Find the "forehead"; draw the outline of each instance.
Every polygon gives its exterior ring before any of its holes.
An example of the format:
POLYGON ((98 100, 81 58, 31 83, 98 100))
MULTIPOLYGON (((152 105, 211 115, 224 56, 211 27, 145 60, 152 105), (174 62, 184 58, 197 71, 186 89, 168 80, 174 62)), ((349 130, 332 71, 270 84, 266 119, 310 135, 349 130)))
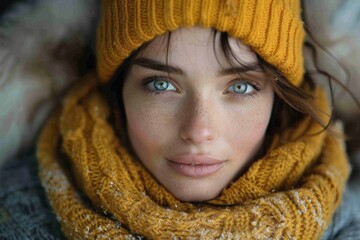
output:
POLYGON ((232 65, 245 64, 253 64, 257 62, 256 54, 251 49, 251 48, 243 43, 238 39, 228 37, 229 46, 232 54, 229 54, 229 58, 227 59, 222 49, 220 37, 221 36, 220 32, 215 33, 215 32, 208 28, 204 28, 197 26, 189 28, 180 28, 172 32, 171 33, 170 38, 168 33, 157 37, 149 43, 149 45, 138 55, 141 57, 148 57, 160 61, 178 62, 180 60, 189 59, 189 61, 196 59, 210 61, 214 61, 223 66, 229 65, 229 60, 232 65))

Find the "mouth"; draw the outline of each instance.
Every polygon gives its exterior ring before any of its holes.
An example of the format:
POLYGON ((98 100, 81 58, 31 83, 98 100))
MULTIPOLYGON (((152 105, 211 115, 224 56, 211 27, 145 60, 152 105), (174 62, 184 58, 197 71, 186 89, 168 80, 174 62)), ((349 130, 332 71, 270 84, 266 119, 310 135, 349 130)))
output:
POLYGON ((221 169, 224 165, 226 161, 217 159, 211 157, 200 155, 183 155, 171 159, 167 159, 168 165, 176 172, 181 175, 194 178, 201 178, 209 176, 215 173, 221 169))

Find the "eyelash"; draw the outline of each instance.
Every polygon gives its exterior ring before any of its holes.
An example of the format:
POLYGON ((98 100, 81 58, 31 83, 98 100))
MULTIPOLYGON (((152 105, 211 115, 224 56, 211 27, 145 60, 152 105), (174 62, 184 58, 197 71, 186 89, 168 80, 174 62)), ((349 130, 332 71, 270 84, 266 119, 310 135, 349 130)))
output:
MULTIPOLYGON (((244 98, 254 98, 259 91, 261 90, 259 86, 255 83, 252 83, 254 82, 249 80, 243 79, 236 79, 232 81, 231 84, 228 85, 227 89, 228 89, 235 84, 240 83, 244 83, 250 86, 254 89, 251 93, 241 94, 234 92, 232 92, 232 95, 237 98, 237 97, 244 98)), ((231 92, 227 90, 226 92, 231 92)))
MULTIPOLYGON (((157 80, 162 80, 167 82, 173 85, 175 85, 175 89, 176 87, 177 89, 176 84, 174 84, 168 77, 162 76, 154 76, 146 78, 141 81, 141 85, 146 94, 152 94, 159 95, 169 91, 159 91, 150 89, 149 84, 156 81, 157 80)), ((177 90, 173 92, 181 92, 177 90)))
MULTIPOLYGON (((162 80, 167 82, 173 85, 177 88, 175 84, 167 77, 163 76, 154 76, 143 79, 141 82, 141 86, 145 92, 146 94, 150 94, 159 95, 163 94, 166 92, 170 92, 165 90, 163 91, 159 91, 151 89, 148 85, 156 80, 162 80)), ((250 83, 249 81, 241 79, 236 79, 231 82, 231 84, 226 88, 228 89, 232 86, 237 83, 245 83, 249 85, 255 89, 250 93, 244 94, 239 94, 234 92, 226 91, 224 92, 231 92, 234 97, 249 98, 254 98, 256 94, 260 91, 260 87, 256 84, 254 83, 250 83)), ((177 90, 173 91, 178 93, 181 92, 177 90)))

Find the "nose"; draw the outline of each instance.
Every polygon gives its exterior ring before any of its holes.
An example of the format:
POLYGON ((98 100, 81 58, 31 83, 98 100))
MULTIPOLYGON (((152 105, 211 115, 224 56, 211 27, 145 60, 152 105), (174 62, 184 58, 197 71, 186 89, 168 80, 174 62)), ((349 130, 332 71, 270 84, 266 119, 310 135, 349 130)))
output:
POLYGON ((214 105, 204 99, 198 99, 194 101, 188 101, 183 112, 183 119, 180 131, 180 137, 186 142, 192 144, 198 145, 211 142, 217 138, 216 121, 216 111, 214 105))

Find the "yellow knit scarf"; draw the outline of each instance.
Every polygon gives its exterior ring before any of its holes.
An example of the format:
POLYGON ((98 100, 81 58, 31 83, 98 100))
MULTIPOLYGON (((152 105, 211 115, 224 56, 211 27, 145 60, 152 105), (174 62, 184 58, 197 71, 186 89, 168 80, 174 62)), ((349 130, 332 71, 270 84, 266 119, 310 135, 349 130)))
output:
MULTIPOLYGON (((339 202, 349 173, 349 168, 342 144, 326 133, 312 134, 321 131, 321 126, 307 119, 296 128, 288 131, 280 137, 288 139, 286 144, 274 144, 265 157, 257 161, 238 179, 222 192, 218 198, 205 203, 184 203, 177 200, 152 177, 120 143, 108 118, 111 111, 92 76, 84 82, 73 88, 65 99, 63 106, 48 122, 41 135, 38 146, 38 158, 40 166, 40 177, 50 202, 61 224, 62 230, 69 239, 135 239, 135 236, 142 236, 148 239, 319 239, 326 228, 339 202)), ((324 107, 327 102, 321 92, 317 91, 320 107, 324 107)))

